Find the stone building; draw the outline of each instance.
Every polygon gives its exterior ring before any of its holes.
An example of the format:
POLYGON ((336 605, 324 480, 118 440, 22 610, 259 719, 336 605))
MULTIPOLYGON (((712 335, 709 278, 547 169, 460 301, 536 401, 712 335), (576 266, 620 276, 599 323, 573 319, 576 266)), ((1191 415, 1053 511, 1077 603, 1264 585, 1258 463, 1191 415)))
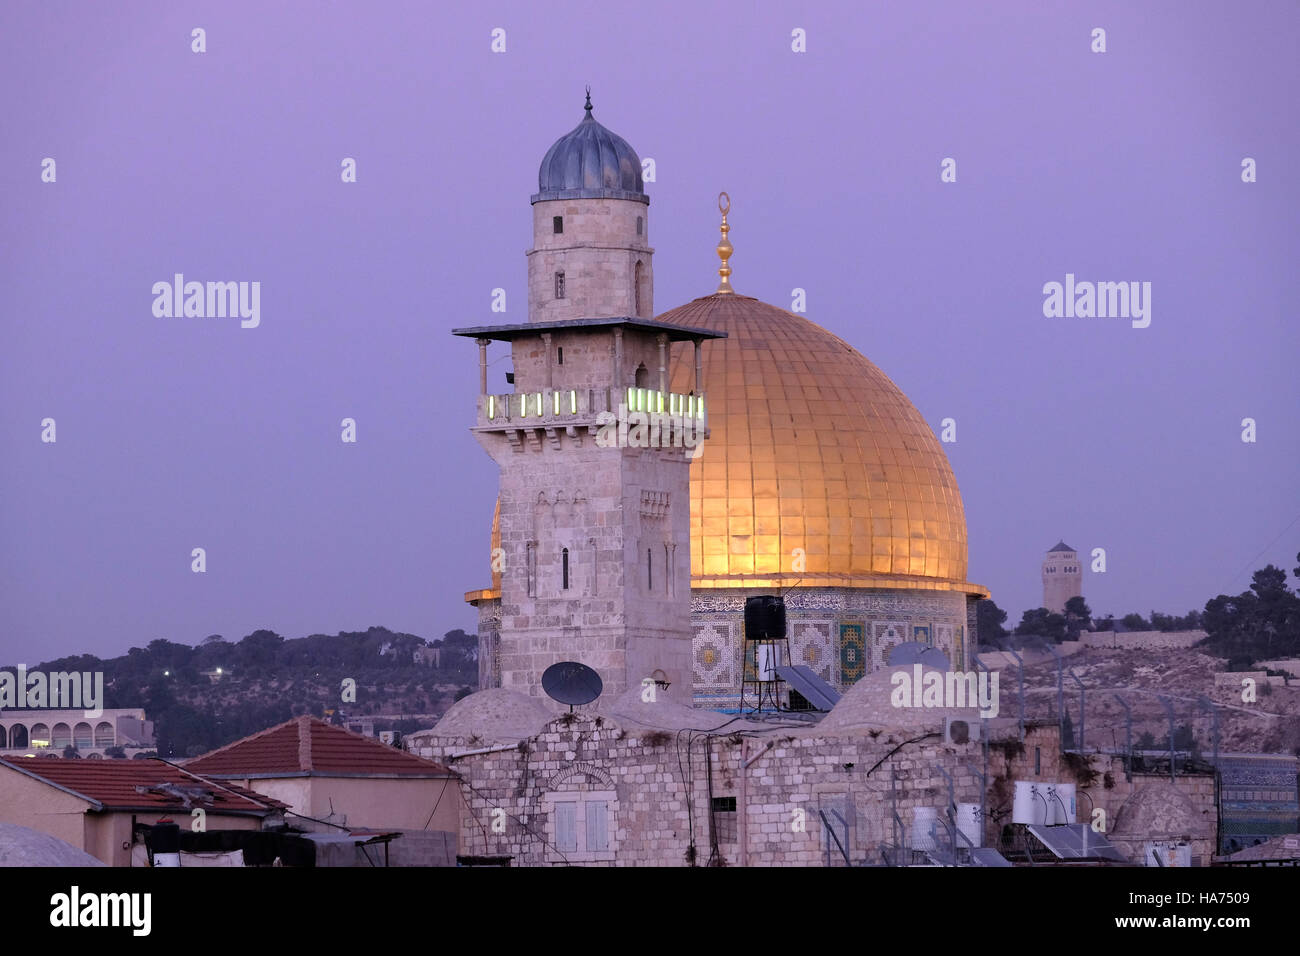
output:
MULTIPOLYGON (((518 408, 525 395, 551 396, 579 383, 577 407, 586 411, 587 390, 632 389, 654 403, 693 402, 707 383, 707 412, 695 405, 708 435, 689 460, 688 510, 681 489, 670 497, 671 520, 689 523, 667 535, 626 527, 623 539, 656 538, 636 554, 667 582, 689 572, 689 684, 702 707, 735 705, 743 675, 755 665, 745 648, 741 612, 748 596, 784 592, 790 628, 789 654, 840 691, 885 665, 891 647, 913 640, 935 645, 958 667, 973 667, 975 602, 988 591, 967 581, 966 527, 961 496, 948 461, 930 426, 898 387, 854 348, 806 318, 733 291, 726 205, 723 209, 718 290, 654 318, 648 206, 639 160, 629 144, 594 120, 589 97, 583 121, 545 152, 532 202, 534 241, 528 256, 530 324, 509 333, 515 362, 515 393, 490 396, 484 371, 476 435, 498 462, 529 463, 522 471, 503 464, 501 497, 491 526, 491 586, 466 593, 480 614, 480 688, 509 686, 511 669, 502 667, 507 616, 518 626, 524 614, 505 594, 533 576, 544 591, 563 578, 565 547, 571 563, 597 540, 579 526, 602 507, 587 491, 552 488, 555 480, 534 470, 547 445, 577 458, 596 452, 572 447, 573 431, 535 417, 532 431, 511 423, 518 444, 486 440, 484 409, 518 408), (554 323, 615 319, 639 323, 645 334, 628 332, 618 381, 605 380, 610 327, 564 345, 554 323), (527 488, 536 515, 525 516, 520 497, 527 488)), ((591 606, 572 616, 593 624, 610 609, 591 606)), ((508 333, 462 330, 482 339, 480 349, 508 333)))
POLYGON ((0 752, 18 755, 61 754, 67 746, 74 746, 83 757, 100 760, 109 748, 120 747, 128 756, 153 749, 155 745, 154 725, 140 708, 114 708, 102 710, 97 717, 87 717, 87 711, 80 709, 11 709, 0 714, 0 752))
POLYGON ((1053 613, 1064 614, 1066 604, 1070 598, 1082 596, 1082 573, 1077 552, 1061 540, 1047 554, 1042 564, 1043 598, 1042 606, 1053 613))
POLYGON ((434 729, 407 736, 407 745, 416 753, 447 763, 467 780, 460 830, 461 855, 470 858, 508 858, 512 865, 835 865, 924 861, 927 853, 950 843, 941 812, 949 802, 980 803, 979 743, 945 743, 944 717, 979 720, 970 709, 893 708, 889 702, 890 672, 882 670, 859 682, 820 725, 787 715, 767 721, 725 716, 662 698, 647 702, 637 687, 572 714, 557 715, 536 699, 502 689, 479 692, 457 702, 434 729))

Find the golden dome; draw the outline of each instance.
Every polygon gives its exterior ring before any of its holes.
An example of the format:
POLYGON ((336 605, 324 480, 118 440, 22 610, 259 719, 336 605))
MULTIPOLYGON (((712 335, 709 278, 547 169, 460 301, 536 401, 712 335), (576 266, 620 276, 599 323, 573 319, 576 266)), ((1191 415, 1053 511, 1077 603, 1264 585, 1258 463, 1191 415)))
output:
MULTIPOLYGON (((967 583, 966 525, 961 497, 950 465, 930 426, 898 387, 874 365, 844 341, 800 316, 736 293, 714 293, 658 316, 659 321, 725 332, 729 337, 703 343, 704 390, 708 401, 710 434, 690 472, 692 588, 827 586, 939 589, 986 595, 984 588, 967 583), (805 570, 796 571, 796 548, 804 549, 805 570)), ((694 361, 691 344, 682 342, 673 349, 670 390, 683 394, 693 387, 694 361)))

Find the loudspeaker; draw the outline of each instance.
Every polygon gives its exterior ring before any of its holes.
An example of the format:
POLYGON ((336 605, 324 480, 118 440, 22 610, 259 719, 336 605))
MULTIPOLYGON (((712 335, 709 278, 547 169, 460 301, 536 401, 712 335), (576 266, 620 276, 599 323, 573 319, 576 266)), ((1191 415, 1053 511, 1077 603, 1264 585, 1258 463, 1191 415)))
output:
POLYGON ((746 640, 761 640, 784 639, 786 635, 786 613, 783 597, 773 595, 747 597, 744 614, 746 640))

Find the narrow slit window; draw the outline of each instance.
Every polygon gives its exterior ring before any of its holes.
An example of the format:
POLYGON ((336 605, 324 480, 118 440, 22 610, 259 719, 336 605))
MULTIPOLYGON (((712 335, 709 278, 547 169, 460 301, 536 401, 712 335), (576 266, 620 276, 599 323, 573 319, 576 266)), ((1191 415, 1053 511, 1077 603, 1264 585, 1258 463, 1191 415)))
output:
POLYGON ((636 236, 643 236, 643 217, 638 216, 636 220, 636 236))
POLYGON ((562 549, 562 588, 566 590, 570 588, 570 557, 568 548, 562 549))
POLYGON ((563 216, 553 216, 553 234, 563 234, 563 216))
POLYGON ((647 549, 646 553, 647 559, 647 584, 648 590, 653 590, 653 553, 652 549, 647 549))
POLYGON ((564 363, 563 348, 558 346, 557 355, 557 365, 563 365, 564 363))
POLYGON ((561 271, 555 273, 555 299, 561 299, 565 298, 565 273, 561 271))

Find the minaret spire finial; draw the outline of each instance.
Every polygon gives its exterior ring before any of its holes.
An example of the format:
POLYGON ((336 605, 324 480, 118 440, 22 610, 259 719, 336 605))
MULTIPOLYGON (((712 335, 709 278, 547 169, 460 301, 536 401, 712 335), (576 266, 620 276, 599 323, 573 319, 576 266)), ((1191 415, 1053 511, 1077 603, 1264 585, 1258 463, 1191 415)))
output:
POLYGON ((730 210, 730 197, 725 191, 719 194, 718 206, 722 216, 722 221, 720 227, 721 237, 717 247, 717 253, 722 263, 718 271, 720 280, 716 293, 733 294, 735 290, 730 286, 729 277, 732 272, 728 261, 733 252, 733 247, 728 238, 730 228, 727 222, 727 215, 730 210))
POLYGON ((591 89, 590 85, 586 85, 586 97, 585 110, 589 115, 593 109, 591 99, 591 89))

